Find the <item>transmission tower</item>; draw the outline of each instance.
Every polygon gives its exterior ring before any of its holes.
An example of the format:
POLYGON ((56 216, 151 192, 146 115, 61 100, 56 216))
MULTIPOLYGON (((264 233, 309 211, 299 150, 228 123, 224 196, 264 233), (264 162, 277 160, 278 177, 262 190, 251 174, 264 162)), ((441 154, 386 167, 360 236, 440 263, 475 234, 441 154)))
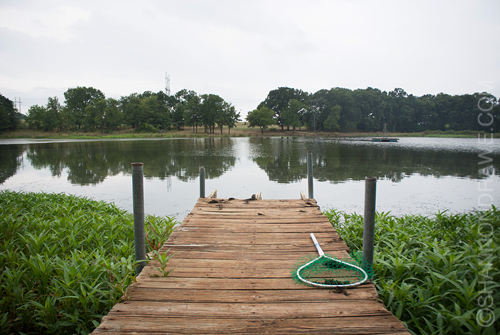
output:
POLYGON ((170 77, 166 72, 165 74, 165 89, 167 96, 170 96, 170 77))
POLYGON ((21 98, 19 98, 15 97, 14 106, 15 109, 20 113, 21 113, 21 98))

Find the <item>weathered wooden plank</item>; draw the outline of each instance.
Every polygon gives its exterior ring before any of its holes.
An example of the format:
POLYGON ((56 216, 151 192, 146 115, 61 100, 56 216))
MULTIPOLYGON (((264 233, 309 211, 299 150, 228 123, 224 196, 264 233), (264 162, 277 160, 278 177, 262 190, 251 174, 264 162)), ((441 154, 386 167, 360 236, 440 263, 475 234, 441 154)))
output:
MULTIPOLYGON (((259 253, 266 252, 271 255, 288 252, 293 253, 297 253, 299 256, 315 252, 316 251, 308 247, 306 248, 303 244, 296 245, 288 244, 253 244, 249 245, 242 245, 238 246, 238 250, 235 252, 254 253, 259 253)), ((213 252, 220 251, 231 252, 235 249, 235 244, 202 244, 203 241, 196 241, 198 242, 187 244, 176 244, 169 242, 165 243, 162 249, 166 248, 175 251, 196 251, 213 252)), ((321 244, 323 250, 328 253, 339 250, 347 250, 347 247, 344 243, 321 244)))
POLYGON ((233 227, 233 230, 212 228, 189 229, 189 234, 186 234, 184 230, 178 229, 171 233, 169 237, 183 238, 187 238, 187 236, 204 237, 220 236, 224 238, 243 238, 250 237, 271 238, 287 240, 299 240, 297 241, 306 240, 311 243, 310 233, 312 231, 318 240, 323 239, 334 239, 339 240, 340 238, 336 232, 331 230, 325 231, 319 231, 316 229, 311 229, 310 232, 292 232, 276 231, 269 232, 253 231, 247 228, 242 232, 233 227))
POLYGON ((331 226, 331 225, 327 218, 323 216, 308 217, 307 219, 301 218, 293 218, 284 216, 276 218, 272 218, 266 217, 265 219, 258 216, 248 217, 235 216, 233 217, 220 217, 215 222, 213 217, 209 219, 199 216, 194 216, 190 217, 186 217, 180 227, 193 226, 202 226, 204 225, 216 227, 226 227, 230 225, 239 225, 246 224, 244 225, 255 224, 259 225, 270 224, 277 224, 282 225, 287 224, 312 225, 320 223, 325 225, 325 227, 331 226))
MULTIPOLYGON (((311 290, 317 290, 319 289, 294 283, 292 279, 274 278, 204 278, 202 277, 198 278, 192 277, 188 278, 170 277, 150 277, 142 274, 137 277, 137 281, 133 286, 140 287, 175 289, 179 288, 183 289, 204 290, 311 290)), ((324 294, 328 294, 328 290, 323 290, 324 294)), ((372 285, 374 284, 368 283, 363 285, 372 285)))
POLYGON ((270 207, 266 206, 244 207, 235 207, 226 206, 222 204, 219 204, 215 206, 211 206, 199 207, 194 211, 193 210, 193 215, 199 215, 200 213, 221 212, 228 212, 241 213, 250 212, 248 213, 257 212, 279 212, 283 213, 284 208, 285 210, 295 213, 302 213, 317 214, 321 213, 317 207, 306 206, 284 207, 270 207))
POLYGON ((199 199, 194 209, 175 230, 160 251, 173 255, 167 268, 175 270, 167 277, 156 277, 158 262, 152 259, 128 290, 129 300, 116 305, 94 333, 125 334, 258 334, 264 333, 281 334, 301 333, 318 334, 328 333, 353 334, 408 334, 403 324, 387 311, 379 301, 374 284, 370 282, 347 290, 331 290, 319 289, 295 283, 291 277, 290 270, 302 256, 318 254, 308 235, 314 232, 324 251, 337 257, 347 257, 348 249, 319 208, 314 200, 249 200, 199 199))
MULTIPOLYGON (((243 260, 248 263, 258 261, 263 261, 267 263, 277 260, 282 263, 287 261, 287 264, 298 261, 301 258, 306 255, 316 255, 315 253, 305 254, 302 250, 297 252, 273 252, 271 256, 268 251, 254 252, 250 254, 239 251, 201 251, 187 250, 183 251, 175 246, 168 249, 165 245, 160 251, 162 253, 167 252, 167 255, 173 255, 169 264, 169 265, 176 264, 178 259, 182 263, 178 266, 185 266, 193 264, 191 263, 187 263, 183 261, 193 259, 202 262, 214 260, 224 260, 239 261, 243 260)), ((338 249, 327 253, 330 255, 341 258, 347 257, 347 252, 343 249, 338 249)), ((149 263, 152 265, 156 263, 149 263)))
POLYGON ((201 317, 209 315, 213 318, 233 318, 237 319, 252 318, 264 318, 271 315, 275 318, 319 318, 328 317, 351 316, 391 315, 379 302, 372 300, 366 300, 362 304, 358 301, 341 300, 343 301, 313 302, 303 302, 295 304, 270 303, 264 304, 240 303, 182 303, 150 301, 146 302, 140 301, 126 301, 115 305, 108 315, 137 316, 144 316, 151 317, 155 315, 173 317, 201 317))
POLYGON ((168 317, 157 319, 130 316, 125 319, 109 316, 105 317, 102 322, 103 330, 110 334, 124 334, 142 333, 194 334, 262 334, 266 333, 279 334, 290 334, 294 333, 309 334, 399 334, 408 334, 400 321, 392 317, 385 316, 355 317, 332 317, 303 319, 274 318, 269 315, 263 318, 255 319, 202 318, 184 318, 168 317))
MULTIPOLYGON (((181 268, 173 266, 168 269, 174 268, 174 271, 168 277, 195 278, 195 277, 202 278, 274 278, 286 278, 290 276, 289 269, 281 269, 277 270, 273 269, 251 268, 205 268, 201 267, 191 268, 187 268, 183 267, 181 268)), ((161 271, 149 268, 145 270, 145 275, 161 275, 161 271)))
MULTIPOLYGON (((174 250, 176 248, 164 249, 160 252, 168 251, 168 255, 171 255, 175 254, 174 259, 183 259, 216 260, 218 259, 223 260, 244 259, 249 261, 254 260, 260 260, 279 259, 293 262, 297 261, 305 255, 301 252, 292 253, 290 252, 281 253, 274 252, 271 258, 266 252, 256 252, 247 256, 242 253, 236 254, 221 251, 217 252, 178 251, 174 250)), ((346 257, 347 253, 343 249, 330 252, 327 253, 336 257, 346 257)))
MULTIPOLYGON (((179 267, 194 269, 192 268, 199 268, 202 273, 202 269, 213 268, 223 271, 230 269, 250 269, 248 270, 269 269, 274 270, 281 273, 283 269, 289 271, 298 260, 294 258, 282 259, 278 258, 258 259, 252 259, 250 260, 245 258, 237 259, 205 259, 179 258, 174 256, 168 263, 169 267, 175 267, 177 271, 179 267)), ((161 264, 155 260, 150 260, 148 263, 149 267, 157 267, 161 264)))
MULTIPOLYGON (((252 218, 258 216, 263 216, 259 219, 265 219, 268 217, 274 218, 278 218, 283 217, 283 210, 275 209, 269 209, 261 208, 246 210, 232 210, 214 209, 210 208, 209 210, 200 211, 192 216, 208 215, 211 219, 214 216, 228 217, 229 216, 240 216, 252 218)), ((313 218, 323 215, 320 213, 315 213, 309 209, 288 209, 288 216, 299 218, 304 218, 309 217, 313 218)))
POLYGON ((354 300, 377 299, 377 294, 373 289, 373 285, 366 285, 347 290, 329 290, 328 294, 325 294, 324 290, 218 290, 216 294, 211 290, 173 289, 157 289, 136 287, 134 286, 128 291, 131 297, 129 301, 158 301, 204 303, 293 303, 323 301, 354 300))
POLYGON ((250 206, 259 207, 257 206, 263 207, 267 206, 269 207, 273 206, 278 207, 303 206, 318 206, 316 200, 312 199, 306 199, 305 201, 301 199, 265 199, 264 201, 260 201, 248 199, 233 199, 233 200, 218 198, 212 199, 208 199, 199 199, 197 202, 195 207, 210 206, 219 204, 223 204, 232 205, 240 207, 245 205, 250 206))
MULTIPOLYGON (((304 246, 304 251, 306 252, 312 249, 306 247, 311 247, 311 240, 308 234, 302 234, 300 238, 297 235, 287 234, 291 236, 281 236, 278 234, 253 234, 239 235, 235 234, 205 235, 186 234, 188 237, 183 236, 184 234, 172 234, 166 244, 185 243, 196 243, 202 241, 206 244, 235 244, 240 245, 248 243, 251 244, 273 244, 277 245, 282 244, 287 245, 304 246), (271 235, 277 235, 274 237, 271 235)), ((326 246, 331 244, 342 243, 342 241, 338 235, 332 234, 330 236, 326 235, 319 240, 322 246, 326 246)))
POLYGON ((287 223, 285 224, 281 222, 260 224, 261 223, 239 223, 223 221, 216 222, 216 225, 208 225, 211 224, 215 224, 212 221, 208 222, 201 220, 191 222, 194 224, 188 225, 180 225, 175 228, 174 232, 192 232, 213 233, 228 232, 249 233, 253 233, 257 232, 262 233, 301 233, 336 232, 329 223, 323 225, 317 224, 320 222, 296 223, 287 223))

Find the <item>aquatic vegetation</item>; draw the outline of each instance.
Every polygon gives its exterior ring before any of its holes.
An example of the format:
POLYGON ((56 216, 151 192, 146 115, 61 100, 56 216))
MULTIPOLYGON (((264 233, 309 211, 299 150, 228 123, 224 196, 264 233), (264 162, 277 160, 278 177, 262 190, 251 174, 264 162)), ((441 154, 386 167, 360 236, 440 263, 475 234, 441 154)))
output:
MULTIPOLYGON (((51 334, 88 334, 98 325, 102 317, 121 299, 127 299, 127 288, 135 279, 133 215, 111 204, 64 194, 29 193, 2 191, 0 198, 0 333, 51 334)), ((176 222, 171 218, 147 216, 146 221, 147 235, 150 243, 146 243, 147 253, 156 250, 167 239, 176 222)))
MULTIPOLYGON (((439 213, 432 217, 425 217, 418 215, 393 216, 388 213, 377 213, 375 227, 374 281, 380 297, 391 312, 403 321, 408 329, 415 334, 497 334, 500 330, 500 235, 500 212, 494 205, 490 210, 461 214, 439 213)), ((324 213, 352 251, 362 250, 363 216, 356 214, 348 214, 334 210, 329 210, 324 213)))

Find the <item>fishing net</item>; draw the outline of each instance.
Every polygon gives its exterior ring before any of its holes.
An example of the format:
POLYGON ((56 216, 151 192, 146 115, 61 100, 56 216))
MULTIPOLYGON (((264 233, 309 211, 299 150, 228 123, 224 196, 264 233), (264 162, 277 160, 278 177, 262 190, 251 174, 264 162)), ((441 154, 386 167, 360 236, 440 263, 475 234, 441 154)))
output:
POLYGON ((354 253, 349 256, 343 258, 339 258, 332 255, 324 254, 321 248, 317 242, 313 234, 311 236, 318 250, 319 255, 308 255, 303 257, 297 261, 291 271, 291 275, 295 282, 312 286, 329 288, 340 287, 350 287, 362 284, 373 277, 373 270, 366 261, 363 261, 361 253, 354 253))

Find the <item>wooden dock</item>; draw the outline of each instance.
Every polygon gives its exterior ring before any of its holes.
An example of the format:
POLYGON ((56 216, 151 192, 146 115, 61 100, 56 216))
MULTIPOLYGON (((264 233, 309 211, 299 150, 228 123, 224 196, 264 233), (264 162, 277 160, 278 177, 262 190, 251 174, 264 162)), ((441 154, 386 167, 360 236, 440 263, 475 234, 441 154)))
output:
POLYGON ((161 251, 176 255, 169 261, 169 268, 176 267, 168 277, 153 277, 157 271, 152 267, 160 265, 151 260, 129 289, 129 300, 115 305, 93 334, 293 334, 298 333, 321 334, 409 334, 402 322, 388 312, 379 300, 374 284, 370 282, 354 288, 341 291, 314 288, 294 283, 289 272, 298 259, 307 254, 315 254, 316 250, 308 234, 313 232, 326 253, 342 257, 348 254, 348 248, 319 209, 315 200, 238 200, 201 198, 183 222, 171 235, 161 251))

